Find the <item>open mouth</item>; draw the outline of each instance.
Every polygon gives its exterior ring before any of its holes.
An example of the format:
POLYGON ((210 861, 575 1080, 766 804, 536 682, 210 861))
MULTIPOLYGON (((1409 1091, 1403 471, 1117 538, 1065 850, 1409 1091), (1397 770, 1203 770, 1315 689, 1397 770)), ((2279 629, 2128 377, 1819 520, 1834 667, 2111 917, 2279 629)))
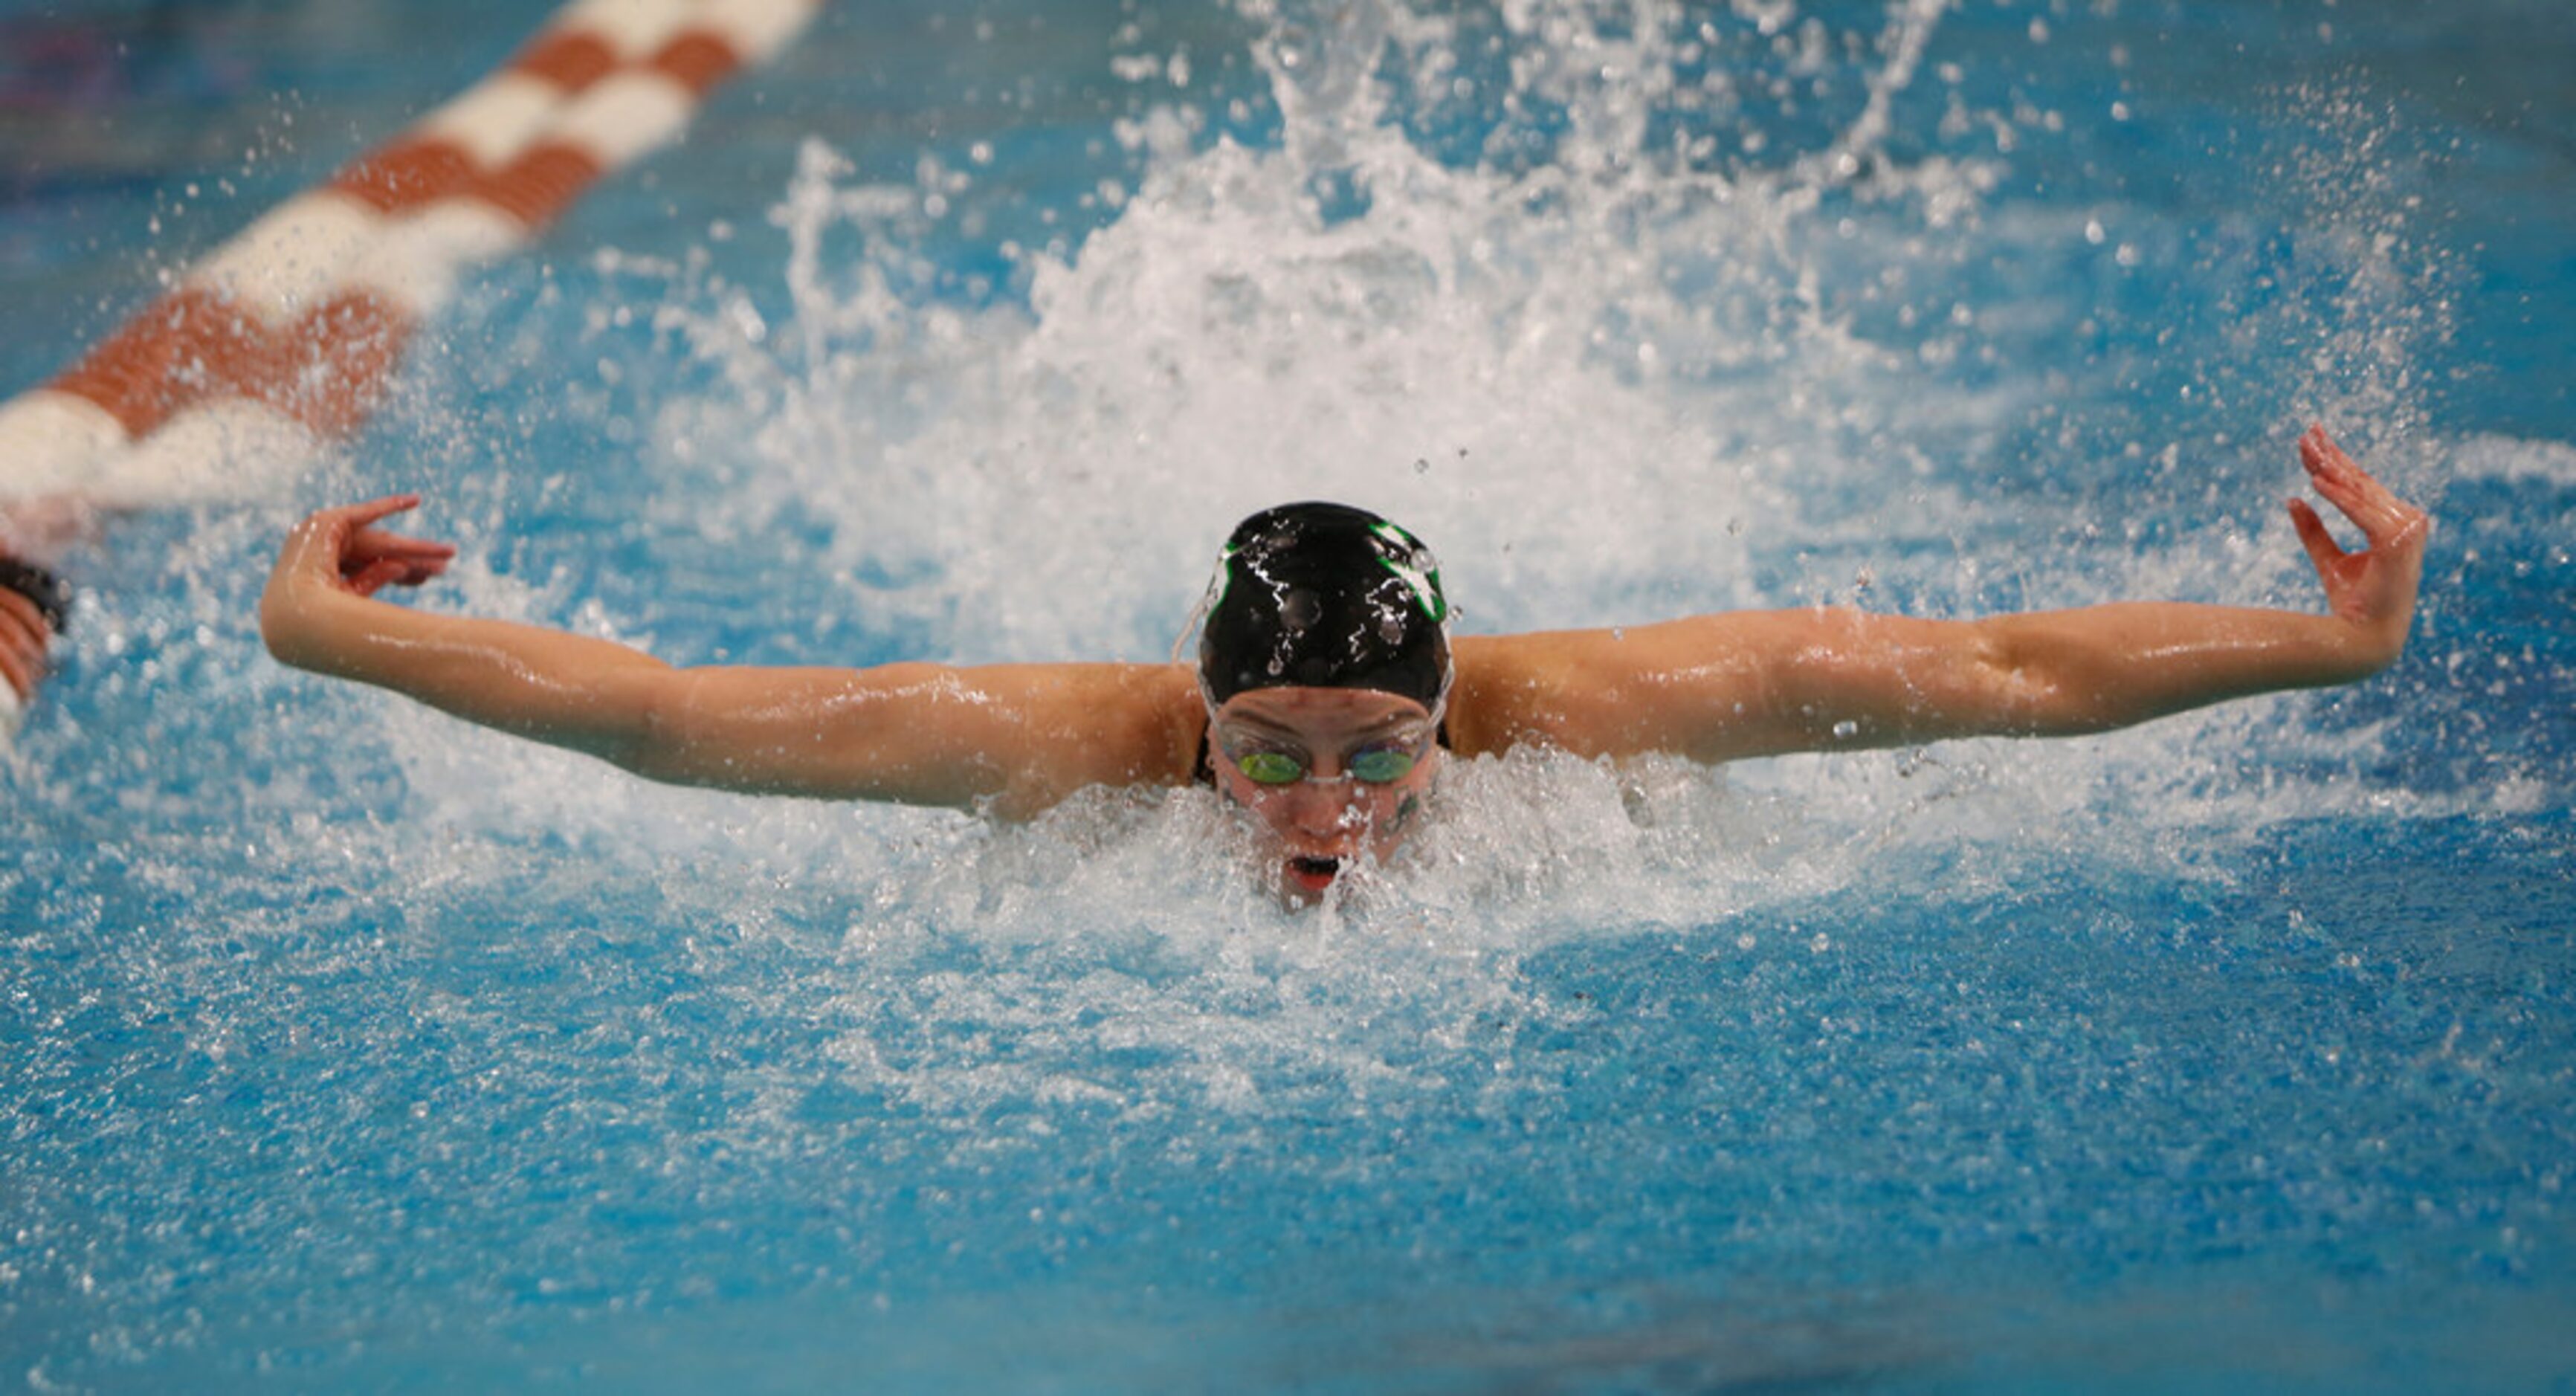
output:
POLYGON ((1287 870, 1291 879, 1309 892, 1320 892, 1329 886, 1337 875, 1342 863, 1342 859, 1331 857, 1293 856, 1287 860, 1287 870))

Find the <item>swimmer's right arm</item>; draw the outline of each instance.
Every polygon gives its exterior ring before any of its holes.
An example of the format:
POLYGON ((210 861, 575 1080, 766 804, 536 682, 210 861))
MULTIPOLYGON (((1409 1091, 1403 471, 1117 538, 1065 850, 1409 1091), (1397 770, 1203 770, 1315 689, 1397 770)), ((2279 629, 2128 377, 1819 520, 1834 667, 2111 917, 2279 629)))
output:
POLYGON ((262 633, 275 657, 299 668, 387 688, 483 726, 578 751, 656 780, 745 791, 990 809, 1004 817, 1029 817, 1088 784, 1170 784, 1186 778, 1195 701, 1185 670, 1165 665, 1011 665, 970 668, 908 663, 868 669, 715 667, 683 670, 625 645, 512 622, 426 613, 373 599, 384 585, 419 585, 442 572, 453 549, 392 534, 374 525, 418 502, 403 496, 318 511, 288 536, 261 602, 262 633))

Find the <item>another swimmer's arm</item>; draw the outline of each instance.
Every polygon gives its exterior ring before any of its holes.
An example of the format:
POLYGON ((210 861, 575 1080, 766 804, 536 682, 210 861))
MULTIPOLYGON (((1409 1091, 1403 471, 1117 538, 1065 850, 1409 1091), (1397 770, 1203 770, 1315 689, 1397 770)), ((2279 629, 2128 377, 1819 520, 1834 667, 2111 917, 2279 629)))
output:
POLYGON ((871 670, 716 668, 682 670, 621 644, 503 621, 425 614, 371 599, 384 584, 415 585, 441 572, 453 550, 387 533, 373 524, 417 502, 401 497, 317 512, 288 537, 262 602, 263 636, 282 662, 391 689, 481 725, 590 754, 656 780, 741 790, 955 806, 988 802, 1006 817, 1033 814, 1089 783, 1169 782, 1186 777, 1186 687, 1159 666, 1009 666, 971 670, 901 664, 871 670))
POLYGON ((6 737, 12 715, 30 699, 49 670, 49 650, 71 599, 67 585, 37 564, 38 557, 52 555, 75 541, 94 536, 95 512, 78 496, 58 494, 0 505, 0 566, 14 575, 0 583, 0 680, 9 691, 0 695, 0 737, 6 737))
POLYGON ((36 604, 14 590, 0 586, 0 683, 5 683, 20 704, 32 698, 47 669, 47 655, 53 633, 36 604))
MULTIPOLYGON (((2399 654, 2411 621, 2428 519, 2361 471, 2318 429, 2301 438, 2301 456, 2319 492, 2364 530, 2371 547, 2348 555, 2334 544, 2312 508, 2294 501, 2290 511, 2331 603, 2329 615, 2171 603, 2130 603, 1966 621, 1919 620, 1835 610, 1718 615, 1630 630, 1522 639, 1545 642, 1513 669, 1546 676, 1523 686, 1516 718, 1520 730, 1589 755, 1669 751, 1711 761, 1792 751, 1864 748, 1971 735, 2058 735, 2106 730, 2238 696, 2351 681, 2383 668, 2399 654)), ((1511 685, 1499 685, 1495 712, 1513 713, 1511 685)))

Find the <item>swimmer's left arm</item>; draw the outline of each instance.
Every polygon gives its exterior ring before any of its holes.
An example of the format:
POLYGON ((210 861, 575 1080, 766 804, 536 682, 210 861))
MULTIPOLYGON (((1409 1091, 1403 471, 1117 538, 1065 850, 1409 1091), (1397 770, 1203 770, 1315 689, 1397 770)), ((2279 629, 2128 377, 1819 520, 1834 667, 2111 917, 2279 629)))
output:
MULTIPOLYGON (((1808 701, 1824 712, 1846 703, 1856 710, 1842 718, 1866 744, 1888 745, 1963 735, 2063 735, 2109 730, 2225 700, 2268 692, 2349 683, 2382 670, 2401 654, 2413 617, 2430 518, 2363 471, 2320 427, 2311 426, 2299 439, 2300 459, 2316 491, 2364 532, 2369 547, 2349 554, 2336 544, 2312 505, 2293 498, 2287 510, 2323 586, 2328 614, 2177 603, 2124 603, 1962 622, 1878 621, 1880 646, 1809 673, 1808 701)), ((1822 746, 1840 745, 1842 736, 1829 729, 1822 746)))
POLYGON ((2330 614, 2169 603, 2126 603, 1956 622, 1880 616, 1839 609, 1716 615, 1619 632, 1581 632, 1483 642, 1502 655, 1461 644, 1461 686, 1470 697, 1470 750, 1534 737, 1591 756, 1666 751, 1709 762, 1796 751, 1881 747, 1970 735, 2063 735, 2107 730, 2239 696, 2355 681, 2395 660, 2409 630, 2429 519, 2362 471, 2317 428, 2301 437, 2301 458, 2319 493, 2365 532, 2368 549, 2344 553, 2308 504, 2292 501, 2289 512, 2326 592, 2330 614))

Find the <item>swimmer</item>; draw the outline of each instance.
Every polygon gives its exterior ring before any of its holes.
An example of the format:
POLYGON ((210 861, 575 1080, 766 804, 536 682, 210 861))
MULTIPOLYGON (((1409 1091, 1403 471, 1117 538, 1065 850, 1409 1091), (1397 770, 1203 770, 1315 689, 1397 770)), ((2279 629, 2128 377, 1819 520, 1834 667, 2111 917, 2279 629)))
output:
POLYGON ((454 549, 376 527, 419 501, 407 495, 315 512, 286 539, 260 606, 266 644, 286 664, 388 688, 476 723, 592 755, 654 780, 746 791, 958 807, 1027 820, 1086 787, 1212 785, 1243 817, 1276 890, 1291 905, 1315 901, 1355 864, 1391 858, 1447 763, 1536 744, 1595 759, 1666 753, 1705 763, 1795 752, 1898 746, 1973 735, 2041 736, 2099 732, 2239 696, 2356 681, 2392 663, 2409 632, 2429 522, 2311 426, 2297 445, 2314 490, 2363 532, 2367 547, 2346 553, 2303 499, 2287 507, 2324 589, 2328 614, 2149 601, 1953 621, 1890 617, 1837 608, 1713 614, 1621 629, 1452 637, 1437 564, 1421 541, 1383 518, 1337 504, 1286 505, 1248 518, 1229 539, 1204 603, 1197 663, 892 664, 871 669, 675 667, 624 645, 514 623, 421 613, 372 598, 384 587, 421 585, 445 569, 454 549))
POLYGON ((0 505, 0 741, 11 735, 47 674, 52 642, 66 630, 73 607, 74 590, 59 573, 38 560, 57 557, 75 542, 95 534, 94 512, 81 502, 61 495, 0 505))

